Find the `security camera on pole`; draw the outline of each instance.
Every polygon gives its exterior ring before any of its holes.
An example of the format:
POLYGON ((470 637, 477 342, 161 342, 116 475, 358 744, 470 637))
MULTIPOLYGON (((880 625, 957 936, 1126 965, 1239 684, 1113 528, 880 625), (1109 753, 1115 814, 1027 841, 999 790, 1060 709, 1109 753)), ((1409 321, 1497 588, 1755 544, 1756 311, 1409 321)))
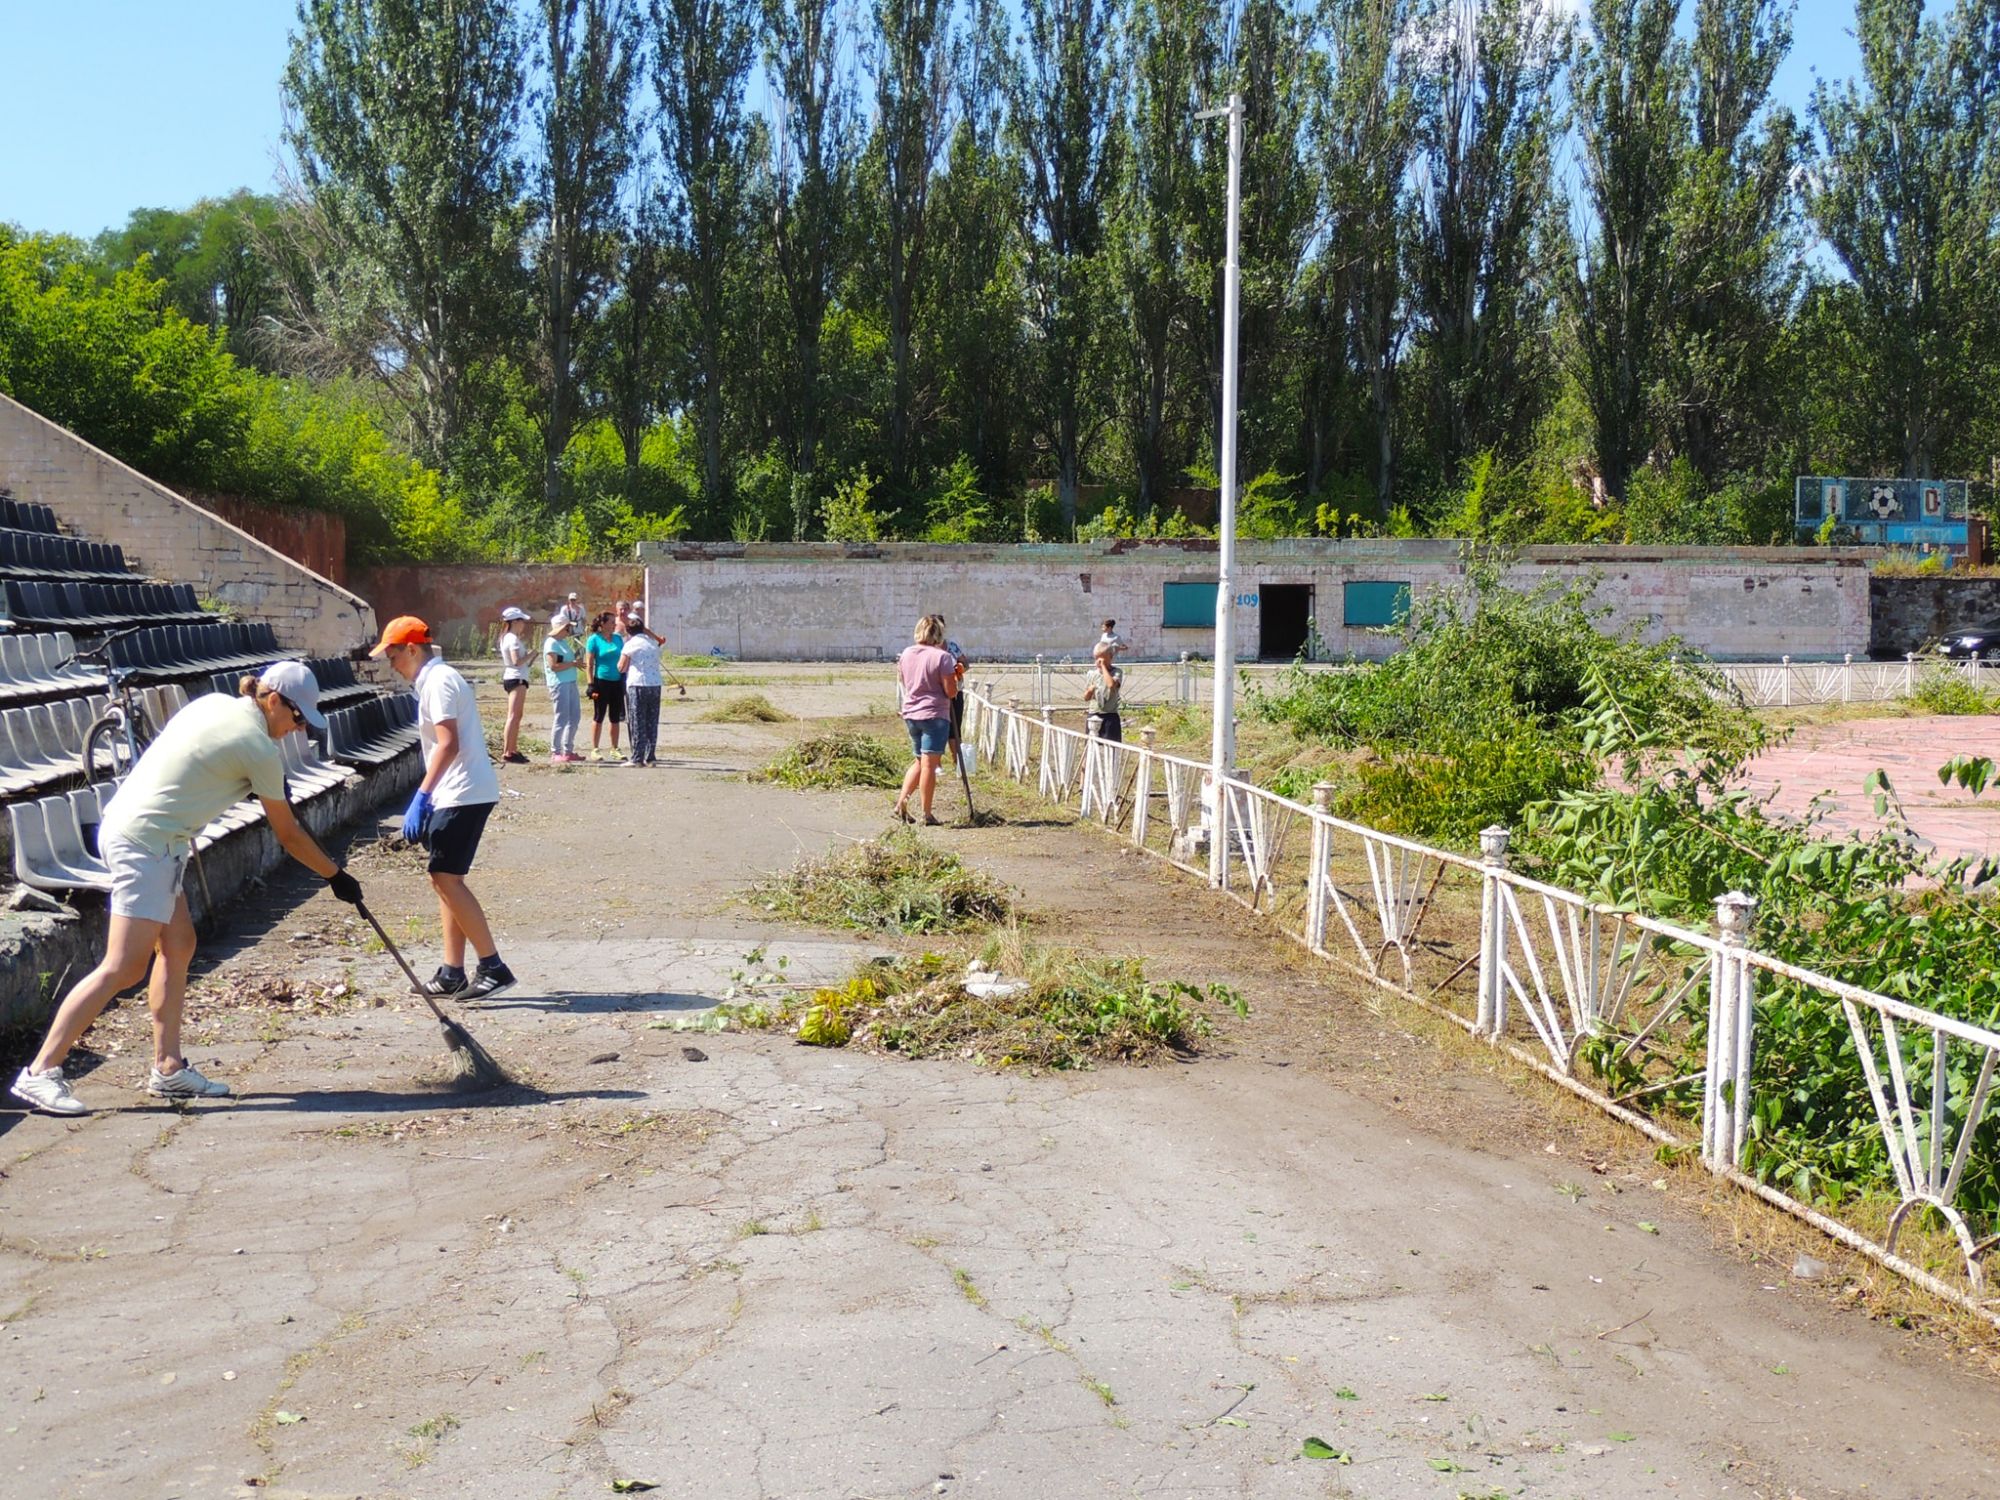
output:
POLYGON ((1209 867, 1211 885, 1220 887, 1224 879, 1229 835, 1227 799, 1222 784, 1233 769, 1235 742, 1234 708, 1233 582, 1237 486, 1237 457, 1239 228, 1242 107, 1241 94, 1232 93, 1226 108, 1200 112, 1198 120, 1226 115, 1229 122, 1227 187, 1228 203, 1224 289, 1220 465, 1219 565, 1216 598, 1212 739, 1208 785, 1209 867))

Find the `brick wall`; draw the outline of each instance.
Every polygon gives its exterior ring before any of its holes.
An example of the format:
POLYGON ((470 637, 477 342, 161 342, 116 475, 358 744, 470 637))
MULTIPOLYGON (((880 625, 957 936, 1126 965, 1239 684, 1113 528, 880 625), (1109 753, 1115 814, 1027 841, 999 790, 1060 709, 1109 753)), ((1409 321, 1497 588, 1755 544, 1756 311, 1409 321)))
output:
POLYGON ((304 567, 244 531, 151 480, 13 400, 0 395, 0 484, 21 500, 49 505, 63 524, 85 539, 120 545, 131 565, 144 576, 186 583, 250 620, 268 622, 286 646, 314 656, 344 655, 374 641, 375 619, 365 600, 304 567))
POLYGON ((637 599, 642 593, 643 570, 637 563, 614 565, 395 565, 356 570, 353 586, 371 603, 381 621, 405 614, 421 617, 454 655, 475 654, 495 640, 500 609, 518 604, 543 623, 571 590, 577 592, 589 618, 619 599, 637 599))
POLYGON ((314 573, 321 575, 344 588, 348 586, 345 523, 341 516, 322 511, 289 509, 255 503, 235 496, 196 494, 189 498, 314 573))

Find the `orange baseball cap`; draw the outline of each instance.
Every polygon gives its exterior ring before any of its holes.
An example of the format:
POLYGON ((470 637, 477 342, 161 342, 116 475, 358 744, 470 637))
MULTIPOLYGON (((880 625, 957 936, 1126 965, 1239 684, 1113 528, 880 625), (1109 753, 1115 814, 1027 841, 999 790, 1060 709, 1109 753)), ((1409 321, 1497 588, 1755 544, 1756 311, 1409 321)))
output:
POLYGON ((412 616, 401 616, 390 620, 383 630, 380 641, 368 654, 374 658, 381 658, 391 646, 405 644, 431 645, 432 639, 428 625, 422 619, 412 616))

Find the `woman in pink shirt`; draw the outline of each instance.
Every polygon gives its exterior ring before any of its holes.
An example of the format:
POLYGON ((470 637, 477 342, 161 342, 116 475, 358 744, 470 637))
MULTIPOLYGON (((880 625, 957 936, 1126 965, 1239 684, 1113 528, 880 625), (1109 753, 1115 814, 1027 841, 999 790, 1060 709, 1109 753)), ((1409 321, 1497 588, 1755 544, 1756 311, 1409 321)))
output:
POLYGON ((909 733, 915 756, 895 804, 895 814, 902 822, 912 821, 906 805, 912 794, 919 796, 925 825, 937 826, 932 807, 940 757, 945 752, 951 735, 951 701, 959 691, 960 670, 954 656, 944 648, 943 623, 932 614, 919 619, 914 632, 914 643, 899 656, 898 671, 901 688, 901 713, 909 733))

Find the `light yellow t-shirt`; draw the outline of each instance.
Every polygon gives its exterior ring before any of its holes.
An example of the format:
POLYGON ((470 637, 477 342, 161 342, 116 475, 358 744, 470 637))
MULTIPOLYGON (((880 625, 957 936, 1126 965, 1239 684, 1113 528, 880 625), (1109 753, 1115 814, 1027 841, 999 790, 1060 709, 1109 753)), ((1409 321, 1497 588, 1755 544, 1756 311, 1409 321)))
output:
POLYGON ((154 853, 168 856, 181 855, 204 826, 246 795, 279 800, 286 796, 283 761, 276 742, 269 736, 264 715, 252 699, 215 693, 196 698, 170 720, 104 809, 99 836, 116 834, 154 853))

